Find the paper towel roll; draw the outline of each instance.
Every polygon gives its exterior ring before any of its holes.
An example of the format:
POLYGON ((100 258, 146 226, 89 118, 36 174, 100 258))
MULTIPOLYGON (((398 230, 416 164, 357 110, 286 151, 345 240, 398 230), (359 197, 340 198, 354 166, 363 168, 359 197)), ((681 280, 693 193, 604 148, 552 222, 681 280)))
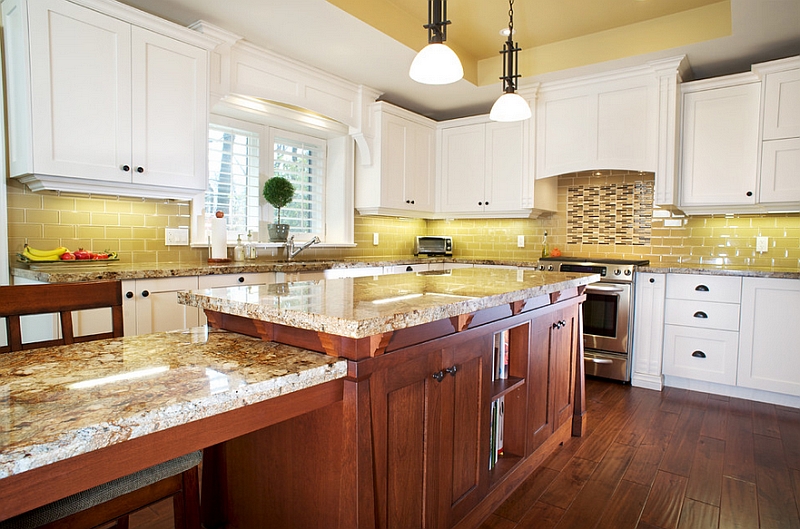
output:
POLYGON ((211 219, 211 259, 223 259, 227 258, 227 233, 226 218, 217 218, 215 217, 211 219))

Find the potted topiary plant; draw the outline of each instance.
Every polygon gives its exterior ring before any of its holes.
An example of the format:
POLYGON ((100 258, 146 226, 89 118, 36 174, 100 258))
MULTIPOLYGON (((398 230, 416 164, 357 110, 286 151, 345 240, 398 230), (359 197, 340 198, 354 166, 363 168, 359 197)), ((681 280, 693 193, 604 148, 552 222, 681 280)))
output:
POLYGON ((287 241, 290 225, 281 223, 281 209, 292 201, 295 189, 292 183, 284 177, 276 176, 266 181, 263 190, 263 195, 266 201, 276 209, 277 215, 277 222, 268 224, 269 238, 270 242, 283 242, 287 241))

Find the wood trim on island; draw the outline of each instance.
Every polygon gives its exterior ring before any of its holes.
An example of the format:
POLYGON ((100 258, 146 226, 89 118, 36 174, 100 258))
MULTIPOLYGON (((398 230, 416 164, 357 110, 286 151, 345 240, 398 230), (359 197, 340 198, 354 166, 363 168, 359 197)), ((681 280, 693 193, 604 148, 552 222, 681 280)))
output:
POLYGON ((348 359, 348 371, 341 402, 225 442, 212 451, 220 459, 207 465, 209 469, 228 468, 224 478, 214 478, 219 485, 211 496, 220 500, 216 509, 205 506, 207 526, 256 527, 268 518, 271 526, 293 528, 383 529, 399 525, 443 529, 476 527, 529 476, 556 447, 571 436, 582 436, 586 425, 582 327, 583 287, 570 289, 425 324, 358 339, 284 326, 206 310, 210 325, 348 359), (508 419, 505 454, 494 469, 489 468, 491 410, 492 401, 503 397, 508 419), (512 367, 508 383, 493 380, 493 336, 510 328, 512 367))

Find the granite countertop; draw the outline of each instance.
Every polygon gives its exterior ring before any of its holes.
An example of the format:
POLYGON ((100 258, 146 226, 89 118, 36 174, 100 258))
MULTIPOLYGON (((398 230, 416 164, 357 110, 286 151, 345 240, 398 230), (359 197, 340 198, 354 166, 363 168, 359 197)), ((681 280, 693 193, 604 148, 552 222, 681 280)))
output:
POLYGON ((638 272, 651 273, 674 273, 704 275, 718 275, 767 278, 800 279, 800 270, 796 268, 783 268, 725 265, 680 264, 661 265, 651 264, 652 265, 636 267, 638 272))
POLYGON ((89 342, 0 355, 0 478, 4 478, 101 448, 343 377, 346 373, 346 362, 314 352, 226 332, 197 328, 189 330, 89 342))
POLYGON ((291 273, 306 271, 319 271, 335 268, 353 268, 439 262, 445 259, 425 258, 411 258, 398 260, 331 260, 309 261, 249 261, 220 264, 209 264, 201 262, 189 263, 132 263, 99 261, 56 263, 30 264, 14 263, 11 268, 11 275, 38 281, 54 283, 105 280, 118 280, 228 274, 279 272, 291 273))
POLYGON ((599 281, 600 275, 523 270, 463 268, 442 272, 424 272, 353 278, 332 279, 178 292, 178 302, 219 312, 288 326, 358 339, 532 298, 599 281))

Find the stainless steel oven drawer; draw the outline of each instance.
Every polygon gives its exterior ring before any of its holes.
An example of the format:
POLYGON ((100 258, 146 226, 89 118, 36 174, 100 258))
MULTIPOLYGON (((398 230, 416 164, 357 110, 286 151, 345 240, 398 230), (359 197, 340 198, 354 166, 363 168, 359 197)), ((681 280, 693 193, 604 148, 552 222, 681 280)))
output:
POLYGON ((628 360, 628 356, 623 354, 613 354, 591 350, 587 349, 584 354, 584 360, 585 374, 600 377, 629 382, 630 376, 628 360))

